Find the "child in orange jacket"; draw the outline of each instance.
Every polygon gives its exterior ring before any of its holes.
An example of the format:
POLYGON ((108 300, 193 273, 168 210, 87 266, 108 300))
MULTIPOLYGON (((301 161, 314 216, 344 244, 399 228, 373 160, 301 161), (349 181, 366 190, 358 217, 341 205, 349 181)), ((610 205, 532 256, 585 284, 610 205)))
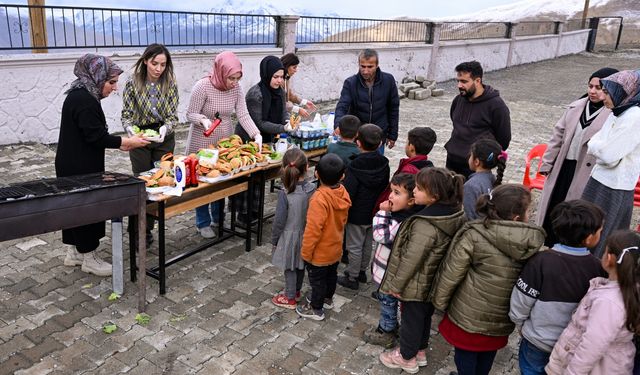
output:
POLYGON ((334 154, 327 154, 320 159, 315 173, 320 182, 320 186, 310 199, 307 214, 307 222, 304 233, 301 252, 308 274, 309 282, 311 286, 311 298, 307 297, 306 303, 299 304, 296 309, 298 315, 316 320, 324 320, 324 308, 333 308, 333 296, 336 290, 337 270, 342 253, 343 234, 351 201, 346 190, 340 183, 344 175, 344 164, 340 157, 334 154))

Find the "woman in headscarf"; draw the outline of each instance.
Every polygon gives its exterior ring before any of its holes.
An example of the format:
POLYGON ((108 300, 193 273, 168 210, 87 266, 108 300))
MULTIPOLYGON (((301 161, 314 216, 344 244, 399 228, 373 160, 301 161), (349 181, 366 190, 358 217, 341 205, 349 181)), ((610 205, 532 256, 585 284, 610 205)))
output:
MULTIPOLYGON (((284 92, 282 88, 284 77, 284 67, 279 58, 270 55, 263 58, 260 64, 260 82, 251 87, 247 93, 246 98, 247 107, 251 117, 257 126, 261 133, 265 142, 273 142, 275 136, 279 134, 292 130, 288 123, 288 118, 286 112, 286 100, 284 92)), ((246 139, 246 133, 237 127, 235 132, 246 139)))
MULTIPOLYGON (((193 153, 233 134, 234 128, 230 117, 235 113, 239 121, 239 124, 248 136, 261 145, 262 138, 247 109, 243 91, 239 83, 242 76, 242 64, 234 52, 226 51, 217 55, 213 63, 211 73, 194 84, 187 112, 187 118, 191 123, 187 144, 187 153, 193 153), (203 133, 209 129, 217 114, 222 121, 208 138, 203 133)), ((196 225, 200 234, 206 238, 214 238, 215 233, 210 225, 217 226, 219 210, 223 209, 223 201, 216 201, 210 205, 206 205, 196 208, 196 225)))
MULTIPOLYGON (((127 151, 147 145, 148 141, 136 136, 128 138, 110 135, 100 101, 117 89, 117 82, 122 70, 108 58, 99 55, 87 54, 77 60, 73 73, 77 78, 66 92, 67 96, 63 104, 59 137, 55 161, 56 177, 63 177, 105 171, 105 148, 112 148, 127 151)), ((68 249, 64 263, 68 266, 81 266, 82 271, 102 276, 111 276, 111 265, 97 257, 94 251, 98 248, 100 239, 105 236, 105 222, 100 222, 61 231, 63 243, 75 246, 68 249)))
POLYGON ((600 240, 593 252, 595 256, 602 257, 606 238, 613 231, 619 229, 629 229, 633 210, 634 192, 640 173, 640 70, 631 71, 626 69, 601 80, 604 94, 604 105, 612 111, 599 132, 592 137, 588 144, 588 153, 596 157, 596 164, 586 185, 582 198, 598 205, 605 211, 605 221, 600 240))
MULTIPOLYGON (((264 141, 269 143, 274 142, 276 135, 292 130, 286 110, 286 100, 284 91, 282 87, 284 79, 284 66, 279 58, 271 55, 264 57, 260 64, 260 82, 250 88, 246 96, 246 102, 249 113, 263 136, 264 141)), ((240 194, 237 199, 239 212, 237 218, 238 224, 242 226, 246 224, 248 220, 256 221, 259 201, 259 190, 254 188, 253 211, 248 219, 247 214, 247 201, 246 194, 240 194)), ((243 139, 247 138, 246 133, 236 125, 236 131, 243 139)))
POLYGON ((285 74, 282 88, 285 90, 286 106, 288 112, 297 113, 304 117, 309 117, 310 112, 314 112, 317 109, 313 102, 307 99, 302 98, 296 95, 292 89, 290 80, 292 76, 296 74, 297 72, 300 61, 297 55, 293 53, 288 53, 279 58, 283 64, 285 74))
POLYGON ((548 175, 544 187, 536 215, 536 224, 543 226, 547 234, 545 245, 550 247, 556 244, 557 238, 552 229, 550 216, 551 212, 556 205, 566 200, 577 199, 581 197, 585 185, 595 164, 595 158, 587 153, 587 143, 594 134, 598 132, 611 112, 608 108, 604 108, 604 97, 600 80, 619 71, 615 69, 606 67, 598 70, 591 75, 588 82, 588 92, 580 99, 570 104, 553 129, 553 134, 547 145, 547 149, 542 158, 541 174, 548 175))

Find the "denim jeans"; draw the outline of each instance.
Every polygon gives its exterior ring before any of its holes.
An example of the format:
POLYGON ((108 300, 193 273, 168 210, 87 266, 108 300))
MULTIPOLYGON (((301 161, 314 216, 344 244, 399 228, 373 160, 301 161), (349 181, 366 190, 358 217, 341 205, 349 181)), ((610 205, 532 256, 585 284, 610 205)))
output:
POLYGON ((455 347, 454 359, 457 369, 458 375, 488 375, 498 350, 482 352, 468 351, 455 347))
POLYGON ((224 210, 224 200, 218 200, 220 201, 213 202, 209 204, 197 207, 195 211, 196 223, 197 228, 201 228, 206 227, 211 225, 212 221, 215 223, 218 223, 219 218, 218 218, 220 210, 224 210))
POLYGON ((397 327, 398 323, 397 319, 397 315, 398 299, 390 295, 378 292, 378 298, 380 305, 380 312, 379 327, 386 332, 394 331, 397 327))
POLYGON ((544 369, 549 360, 550 354, 552 354, 539 349, 524 338, 522 338, 519 349, 519 355, 518 353, 520 372, 521 370, 521 375, 544 375, 545 371, 544 369))

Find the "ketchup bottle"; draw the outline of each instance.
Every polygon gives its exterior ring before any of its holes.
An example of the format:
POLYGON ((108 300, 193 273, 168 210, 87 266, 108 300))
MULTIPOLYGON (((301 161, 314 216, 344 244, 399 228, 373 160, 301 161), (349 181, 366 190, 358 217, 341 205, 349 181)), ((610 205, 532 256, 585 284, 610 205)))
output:
POLYGON ((199 163, 197 158, 189 158, 190 169, 191 173, 189 177, 190 186, 193 187, 197 187, 198 185, 198 167, 199 163))
POLYGON ((217 127, 218 126, 219 126, 221 122, 221 118, 219 116, 219 112, 216 112, 214 118, 210 127, 203 132, 205 133, 203 133, 205 137, 209 137, 217 127))

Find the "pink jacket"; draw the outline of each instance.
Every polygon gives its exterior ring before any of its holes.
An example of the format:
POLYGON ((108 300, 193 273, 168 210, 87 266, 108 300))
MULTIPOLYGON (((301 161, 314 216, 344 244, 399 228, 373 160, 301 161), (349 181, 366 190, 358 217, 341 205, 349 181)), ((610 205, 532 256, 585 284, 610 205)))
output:
POLYGON ((632 373, 634 363, 635 347, 632 342, 633 334, 625 327, 626 313, 618 282, 599 277, 591 280, 589 290, 574 313, 568 326, 563 332, 555 345, 545 370, 549 375, 560 374, 624 375, 632 373))

